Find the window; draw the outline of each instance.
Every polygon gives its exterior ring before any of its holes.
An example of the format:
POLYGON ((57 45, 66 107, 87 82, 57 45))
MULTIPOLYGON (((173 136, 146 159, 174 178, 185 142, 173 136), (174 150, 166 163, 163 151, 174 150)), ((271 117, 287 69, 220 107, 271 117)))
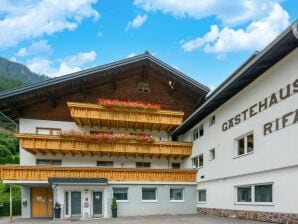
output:
POLYGON ((196 157, 192 159, 193 168, 198 168, 198 157, 196 157))
POLYGON ((145 201, 155 201, 157 200, 156 189, 157 188, 142 188, 142 200, 145 201))
POLYGON ((238 156, 253 152, 254 150, 254 138, 253 134, 248 134, 250 135, 247 135, 238 139, 237 140, 237 156, 238 156))
POLYGON ((65 205, 65 215, 69 215, 69 194, 66 190, 65 193, 64 197, 65 205))
POLYGON ((272 187, 273 189, 273 184, 259 184, 255 185, 243 186, 238 186, 237 189, 237 202, 244 203, 271 203, 273 202, 272 197, 273 199, 273 192, 272 187))
POLYGON ((199 126, 199 137, 202 137, 204 134, 204 128, 203 124, 199 126))
POLYGON ((170 201, 182 201, 184 200, 184 196, 183 189, 170 189, 170 201))
POLYGON ((43 166, 59 166, 63 163, 62 162, 61 160, 53 160, 41 159, 37 159, 36 161, 36 165, 43 166))
POLYGON ((203 167, 204 163, 204 161, 203 154, 200 155, 196 157, 192 158, 192 162, 193 168, 199 168, 203 167))
POLYGON ((255 202, 272 202, 272 184, 269 184, 265 185, 259 185, 255 186, 255 202))
POLYGON ((102 166, 113 167, 113 161, 97 161, 97 166, 102 166))
POLYGON ((207 194, 206 189, 201 189, 203 190, 198 190, 198 202, 206 202, 207 201, 206 198, 207 194))
POLYGON ((180 163, 172 163, 172 169, 180 169, 181 166, 180 163))
POLYGON ((199 154, 198 160, 198 164, 199 168, 202 167, 203 167, 204 163, 204 161, 203 154, 201 154, 200 156, 199 154))
POLYGON ((149 83, 142 82, 138 82, 137 87, 137 91, 139 92, 143 92, 148 93, 149 91, 149 83))
POLYGON ((195 128, 193 131, 193 141, 197 139, 198 139, 198 128, 195 128))
POLYGON ((36 130, 36 134, 51 135, 59 135, 61 133, 61 129, 55 128, 41 128, 37 127, 36 130))
POLYGON ((210 161, 215 159, 215 148, 211 149, 209 151, 209 159, 210 161))
POLYGON ((211 115, 209 122, 209 126, 211 126, 215 124, 215 115, 213 115, 212 117, 211 115))
POLYGON ((151 163, 149 162, 136 162, 136 167, 139 168, 150 168, 151 167, 151 163))
POLYGON ((113 198, 114 196, 117 200, 118 201, 127 201, 128 199, 128 188, 113 188, 113 198))
POLYGON ((237 201, 240 202, 249 202, 253 201, 251 199, 251 195, 252 189, 251 191, 251 186, 246 186, 248 187, 238 187, 237 190, 237 201))

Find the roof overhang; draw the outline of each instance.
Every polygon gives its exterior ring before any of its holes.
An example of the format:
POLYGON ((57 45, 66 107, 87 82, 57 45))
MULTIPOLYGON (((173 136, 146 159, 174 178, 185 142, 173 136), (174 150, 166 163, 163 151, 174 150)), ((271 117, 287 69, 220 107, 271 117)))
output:
POLYGON ((298 20, 297 20, 283 32, 274 40, 266 47, 260 52, 254 54, 234 72, 220 85, 210 94, 204 104, 203 104, 177 128, 172 132, 172 137, 176 137, 179 135, 183 134, 219 107, 230 99, 247 86, 252 82, 263 74, 267 70, 291 52, 298 47, 298 20))

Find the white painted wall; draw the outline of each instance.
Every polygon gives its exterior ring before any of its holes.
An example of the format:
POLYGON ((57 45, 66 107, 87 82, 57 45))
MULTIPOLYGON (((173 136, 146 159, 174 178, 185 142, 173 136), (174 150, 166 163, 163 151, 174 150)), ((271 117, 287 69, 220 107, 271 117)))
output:
MULTIPOLYGON (((276 119, 287 113, 298 109, 298 94, 295 94, 264 111, 224 132, 222 130, 222 124, 237 114, 262 100, 273 93, 278 91, 298 78, 298 49, 296 49, 248 86, 211 114, 198 124, 197 123, 196 127, 204 123, 204 136, 194 141, 192 156, 196 156, 203 153, 204 157, 204 167, 200 168, 197 176, 198 188, 207 188, 208 202, 205 206, 212 208, 250 209, 257 210, 292 212, 298 212, 298 206, 291 203, 286 204, 285 201, 290 201, 298 195, 297 180, 298 172, 297 168, 290 171, 285 167, 298 166, 298 152, 297 148, 298 142, 298 123, 295 124, 265 136, 263 134, 263 125, 268 122, 276 119), (258 206, 248 207, 234 205, 233 186, 240 182, 244 184, 253 182, 258 183, 263 183, 261 182, 272 181, 277 186, 274 191, 275 206, 267 208, 258 206), (236 138, 253 130, 254 135, 254 152, 251 154, 235 158, 236 142, 236 138), (209 162, 209 149, 216 148, 216 159, 209 162), (209 127, 209 120, 212 114, 216 114, 216 122, 213 126, 209 127), (241 175, 252 174, 248 179, 240 177, 241 175), (284 172, 278 171, 283 168, 284 172), (259 174, 254 174, 257 172, 262 172, 259 174), (296 188, 292 187, 292 184, 296 186, 296 188), (288 170, 291 175, 287 174, 288 170), (200 178, 204 175, 204 179, 200 178)), ((192 136, 192 129, 184 135, 179 137, 183 141, 191 140, 192 136)), ((190 158, 187 163, 191 164, 190 158)))

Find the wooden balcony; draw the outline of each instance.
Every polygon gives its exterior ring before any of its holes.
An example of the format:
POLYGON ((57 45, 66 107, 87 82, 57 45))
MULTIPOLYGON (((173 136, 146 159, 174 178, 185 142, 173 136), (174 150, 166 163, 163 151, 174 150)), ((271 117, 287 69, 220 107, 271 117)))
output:
POLYGON ((70 110, 71 116, 75 121, 78 125, 83 126, 84 125, 91 126, 123 128, 141 129, 144 130, 161 130, 169 132, 181 124, 183 120, 184 113, 182 112, 164 110, 154 111, 139 111, 135 110, 115 109, 108 109, 102 106, 94 104, 90 104, 67 102, 68 106, 70 110))
POLYGON ((149 169, 127 168, 109 168, 87 167, 49 167, 27 166, 0 166, 0 178, 3 180, 23 180, 42 181, 46 181, 50 178, 106 178, 110 181, 147 181, 154 182, 152 181, 165 182, 196 182, 196 170, 182 170, 160 169, 149 169))
POLYGON ((71 155, 79 154, 83 156, 88 155, 94 156, 95 155, 106 155, 110 156, 114 155, 121 156, 148 157, 167 158, 172 158, 176 159, 179 158, 183 159, 190 156, 192 151, 192 143, 178 142, 159 142, 149 143, 127 142, 108 142, 90 141, 86 141, 50 135, 24 134, 16 134, 16 137, 20 139, 20 146, 33 154, 40 153, 45 154, 49 153, 54 154, 73 154, 71 155))

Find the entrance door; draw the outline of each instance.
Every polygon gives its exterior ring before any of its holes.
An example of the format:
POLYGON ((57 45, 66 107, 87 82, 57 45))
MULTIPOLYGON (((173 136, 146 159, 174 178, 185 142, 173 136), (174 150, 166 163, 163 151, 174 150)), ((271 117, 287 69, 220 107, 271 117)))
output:
POLYGON ((93 214, 94 216, 98 215, 102 215, 102 192, 93 192, 93 214))
POLYGON ((71 192, 71 215, 81 215, 81 192, 71 192))
POLYGON ((45 188, 31 188, 32 204, 32 217, 52 217, 52 188, 47 188, 43 187, 45 188))

